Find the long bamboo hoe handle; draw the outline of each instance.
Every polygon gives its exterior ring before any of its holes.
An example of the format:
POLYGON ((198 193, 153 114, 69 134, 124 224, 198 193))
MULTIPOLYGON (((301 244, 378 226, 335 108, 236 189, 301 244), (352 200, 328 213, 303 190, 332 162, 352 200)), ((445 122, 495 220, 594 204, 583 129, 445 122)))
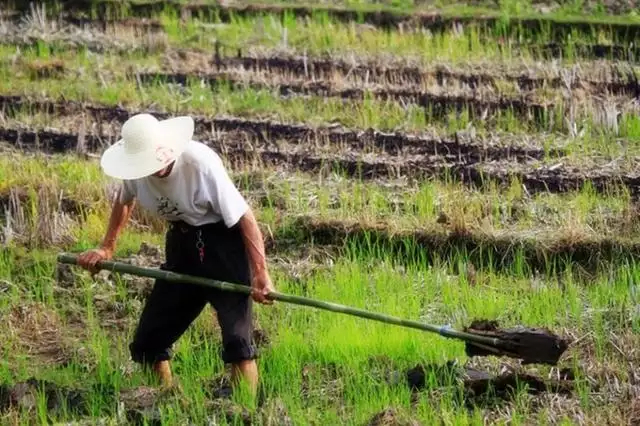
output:
MULTIPOLYGON (((397 325, 437 333, 445 337, 486 344, 494 346, 499 345, 501 339, 482 336, 427 324, 363 310, 338 304, 277 292, 271 292, 267 298, 299 305, 307 306, 379 321, 384 323, 397 325)), ((219 281, 195 276, 157 269, 139 267, 125 263, 113 261, 101 261, 96 266, 101 269, 176 282, 189 283, 211 287, 226 291, 232 291, 250 294, 252 290, 248 286, 219 281)), ((60 263, 78 265, 76 255, 62 253, 57 256, 60 263)))

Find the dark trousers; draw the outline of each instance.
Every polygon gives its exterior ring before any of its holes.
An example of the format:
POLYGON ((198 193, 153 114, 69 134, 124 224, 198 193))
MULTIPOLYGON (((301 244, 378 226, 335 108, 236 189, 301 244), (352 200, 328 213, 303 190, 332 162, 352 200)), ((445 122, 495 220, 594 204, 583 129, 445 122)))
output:
MULTIPOLYGON (((257 351, 252 339, 252 300, 249 295, 185 283, 156 280, 154 287, 145 304, 130 348, 132 359, 136 362, 148 364, 171 359, 172 355, 171 347, 198 316, 209 302, 215 309, 222 334, 222 359, 226 364, 257 358, 257 351)), ((195 227, 179 222, 170 225, 165 242, 165 263, 161 265, 161 269, 245 285, 250 285, 250 272, 244 244, 238 227, 227 228, 222 222, 195 227)))

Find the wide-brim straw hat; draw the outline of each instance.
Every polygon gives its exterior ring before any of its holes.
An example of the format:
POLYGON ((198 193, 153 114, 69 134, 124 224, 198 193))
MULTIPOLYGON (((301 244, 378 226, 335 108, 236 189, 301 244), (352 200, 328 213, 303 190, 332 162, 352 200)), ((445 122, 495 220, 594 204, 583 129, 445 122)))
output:
POLYGON ((188 116, 175 117, 161 121, 149 114, 143 113, 131 117, 122 125, 121 139, 104 151, 101 160, 101 166, 106 175, 125 180, 136 179, 148 176, 161 170, 179 157, 192 139, 194 131, 194 120, 188 116))

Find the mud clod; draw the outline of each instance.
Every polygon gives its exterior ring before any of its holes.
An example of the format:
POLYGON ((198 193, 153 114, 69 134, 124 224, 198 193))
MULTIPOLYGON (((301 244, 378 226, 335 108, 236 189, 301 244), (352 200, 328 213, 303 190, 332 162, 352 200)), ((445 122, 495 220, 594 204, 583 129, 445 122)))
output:
POLYGON ((122 412, 121 416, 125 417, 128 423, 139 425, 161 425, 161 416, 158 410, 157 404, 160 398, 160 391, 156 388, 144 386, 128 389, 121 392, 119 405, 122 412))
POLYGON ((233 390, 229 379, 227 375, 222 375, 212 381, 209 394, 208 396, 213 399, 222 399, 229 398, 231 395, 233 390))
POLYGON ((255 329, 253 332, 253 338, 254 342, 257 347, 264 347, 269 345, 270 341, 270 339, 266 331, 262 329, 255 329))
POLYGON ((418 426, 421 424, 414 420, 406 419, 399 415, 396 410, 389 408, 380 412, 373 416, 371 420, 367 424, 367 426, 418 426))
POLYGON ((151 245, 145 242, 142 242, 140 248, 138 252, 138 256, 141 256, 153 258, 155 260, 162 258, 163 254, 162 249, 157 246, 151 245))
POLYGON ((9 408, 10 404, 10 394, 11 390, 10 386, 6 385, 0 385, 0 413, 3 412, 9 408))
POLYGON ((406 379, 409 386, 414 391, 423 389, 425 387, 427 379, 433 377, 436 383, 443 384, 454 379, 458 373, 454 362, 450 361, 443 365, 417 365, 406 372, 406 379))
MULTIPOLYGON (((151 268, 157 268, 162 264, 164 255, 163 251, 160 247, 144 242, 143 241, 137 253, 133 254, 128 257, 121 259, 114 259, 118 261, 126 263, 136 266, 151 268)), ((153 278, 138 276, 127 274, 121 274, 117 272, 110 272, 107 277, 111 282, 117 279, 126 280, 129 294, 135 297, 146 298, 151 292, 154 282, 153 278)))
POLYGON ((570 394, 573 389, 573 382, 569 380, 545 380, 530 374, 508 372, 496 376, 484 371, 472 368, 457 366, 451 361, 443 365, 417 365, 406 372, 407 383, 413 392, 423 390, 427 387, 427 383, 435 387, 442 387, 461 386, 464 391, 464 397, 467 402, 476 401, 494 397, 503 400, 511 398, 517 389, 526 386, 529 394, 539 394, 545 392, 560 394, 570 394))
POLYGON ((285 406, 283 402, 278 399, 269 402, 264 405, 261 411, 262 423, 267 426, 290 426, 294 424, 292 420, 289 416, 285 406))
POLYGON ((4 385, 0 385, 0 412, 4 411, 10 408, 32 410, 36 408, 39 400, 39 396, 41 391, 45 401, 48 412, 59 412, 63 410, 67 410, 84 414, 88 414, 88 406, 86 400, 85 394, 79 390, 62 387, 52 382, 41 380, 32 377, 25 381, 17 383, 12 386, 4 385))
POLYGON ((548 392, 560 394, 570 394, 573 388, 573 384, 567 381, 545 381, 538 377, 527 374, 505 373, 499 376, 477 379, 469 379, 465 380, 465 390, 470 398, 474 398, 493 395, 501 399, 506 399, 520 387, 526 386, 529 393, 534 395, 539 393, 548 392))
POLYGON ((251 413, 246 409, 238 405, 227 399, 215 399, 209 405, 209 409, 215 412, 215 417, 218 418, 223 417, 230 424, 236 425, 239 424, 250 426, 252 423, 251 413))
POLYGON ((496 353, 480 347, 472 343, 468 343, 465 348, 468 356, 483 356, 496 355, 522 359, 523 364, 539 363, 556 365, 559 359, 568 347, 569 342, 557 336, 547 329, 539 328, 528 328, 520 326, 508 329, 501 330, 496 321, 480 320, 474 320, 470 326, 464 329, 465 332, 500 339, 500 344, 492 346, 500 352, 496 353))
POLYGON ((75 277, 74 273, 73 266, 68 264, 58 263, 56 267, 56 281, 58 285, 63 288, 70 288, 74 286, 75 282, 75 277))

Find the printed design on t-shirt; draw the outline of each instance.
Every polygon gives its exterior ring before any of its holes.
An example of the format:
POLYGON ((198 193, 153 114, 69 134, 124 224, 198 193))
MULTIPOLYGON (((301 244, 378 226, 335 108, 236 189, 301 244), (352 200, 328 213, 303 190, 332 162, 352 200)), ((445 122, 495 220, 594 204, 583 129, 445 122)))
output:
POLYGON ((158 198, 157 205, 157 211, 160 215, 167 216, 175 216, 177 217, 183 214, 178 208, 178 204, 165 197, 162 196, 158 198))

